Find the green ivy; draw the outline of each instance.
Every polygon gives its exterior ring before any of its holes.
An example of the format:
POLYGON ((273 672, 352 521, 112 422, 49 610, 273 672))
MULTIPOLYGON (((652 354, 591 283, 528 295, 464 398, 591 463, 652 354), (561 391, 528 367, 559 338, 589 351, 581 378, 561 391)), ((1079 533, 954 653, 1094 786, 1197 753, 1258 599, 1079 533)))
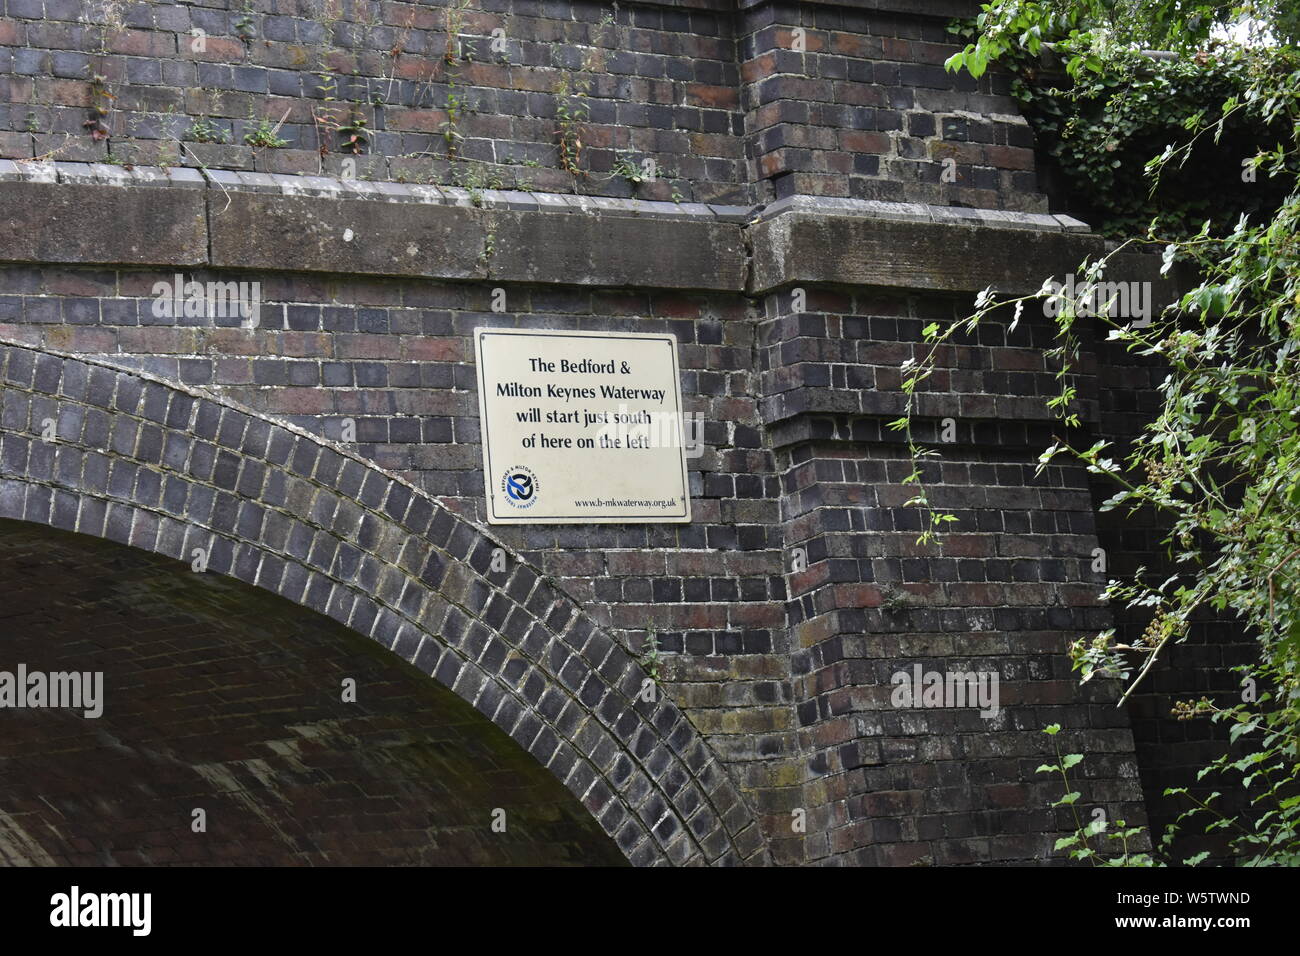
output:
MULTIPOLYGON (((1122 238, 1144 234, 1153 222, 1162 232, 1189 235, 1208 219, 1215 231, 1228 230, 1241 215, 1255 216, 1279 208, 1297 174, 1295 157, 1287 157, 1287 177, 1243 163, 1290 138, 1287 122, 1279 117, 1270 122, 1241 107, 1255 82, 1255 60, 1224 49, 1211 56, 1160 58, 1132 50, 1116 51, 1106 58, 1104 70, 1098 57, 1065 57, 1051 49, 1008 48, 998 60, 1015 75, 1010 88, 1035 133, 1039 153, 1072 211, 1106 236, 1122 238), (1213 134, 1200 136, 1153 182, 1146 174, 1152 159, 1193 132, 1208 128, 1213 134)), ((974 20, 949 28, 960 37, 975 36, 974 20)), ((955 67, 973 57, 960 54, 951 61, 955 67)))
MULTIPOLYGON (((1054 316, 1057 345, 1044 354, 1056 367, 1060 393, 1046 402, 1061 430, 1038 460, 1043 468, 1064 456, 1116 488, 1101 510, 1150 511, 1165 519, 1171 572, 1147 575, 1145 568, 1107 583, 1106 599, 1150 615, 1145 633, 1124 645, 1112 629, 1073 643, 1068 650, 1081 679, 1116 678, 1124 683, 1123 704, 1158 664, 1165 648, 1184 641, 1205 612, 1235 622, 1256 641, 1254 658, 1238 666, 1242 691, 1178 702, 1173 714, 1183 721, 1207 717, 1228 729, 1222 753, 1200 772, 1222 788, 1203 798, 1182 787, 1165 793, 1191 804, 1162 844, 1161 862, 1203 863, 1206 853, 1177 861, 1171 835, 1192 822, 1224 840, 1235 863, 1248 866, 1300 866, 1300 238, 1300 5, 1291 0, 1227 4, 1178 0, 992 0, 967 30, 969 42, 947 64, 979 76, 996 60, 1015 73, 1018 94, 1073 195, 1098 213, 1094 222, 1124 239, 1099 258, 1078 265, 1082 281, 1071 296, 1045 281, 1039 292, 1009 298, 990 286, 976 296, 973 314, 955 323, 929 323, 923 330, 928 352, 903 366, 906 415, 890 424, 905 436, 913 459, 911 504, 923 510, 921 544, 935 541, 958 519, 931 506, 923 463, 939 454, 912 438, 917 395, 935 372, 939 353, 991 317, 1013 330, 1027 309, 1054 316), (1126 450, 1104 441, 1079 447, 1077 369, 1081 338, 1101 328, 1111 341, 1165 369, 1157 410, 1126 450), (1083 308, 1109 270, 1135 250, 1162 254, 1162 273, 1183 262, 1196 284, 1149 324, 1083 308), (1219 794, 1229 788, 1245 809, 1225 811, 1219 794), (1170 50, 1168 60, 1141 51, 1170 50)), ((1057 842, 1077 859, 1119 866, 1150 866, 1155 856, 1135 852, 1140 832, 1102 815, 1057 842)), ((1057 751, 1058 761, 1039 770, 1059 774, 1066 791, 1056 806, 1071 806, 1079 799, 1067 772, 1087 757, 1057 751)))

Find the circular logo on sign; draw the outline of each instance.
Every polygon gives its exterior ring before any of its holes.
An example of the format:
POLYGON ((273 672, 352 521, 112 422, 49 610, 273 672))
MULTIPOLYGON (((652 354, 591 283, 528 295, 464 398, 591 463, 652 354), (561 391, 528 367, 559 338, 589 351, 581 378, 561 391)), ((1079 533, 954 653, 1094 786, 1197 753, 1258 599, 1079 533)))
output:
POLYGON ((540 485, 534 473, 525 466, 514 466, 506 470, 502 476, 501 489, 505 500, 514 508, 525 509, 533 506, 539 498, 540 485))

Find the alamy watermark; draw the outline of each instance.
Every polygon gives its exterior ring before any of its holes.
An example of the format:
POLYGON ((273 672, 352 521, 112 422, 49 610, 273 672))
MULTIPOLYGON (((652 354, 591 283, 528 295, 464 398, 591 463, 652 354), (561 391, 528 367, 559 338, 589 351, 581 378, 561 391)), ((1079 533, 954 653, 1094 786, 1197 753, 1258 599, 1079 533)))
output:
POLYGON ((635 411, 621 403, 616 411, 587 412, 587 425, 603 422, 597 432, 597 447, 640 448, 684 448, 686 458, 698 458, 704 454, 704 422, 702 413, 678 413, 640 409, 635 411))
POLYGON ((1075 314, 1080 317, 1107 316, 1111 318, 1134 319, 1133 326, 1139 328, 1150 326, 1152 313, 1152 283, 1148 281, 1116 282, 1098 281, 1079 282, 1074 274, 1068 274, 1064 284, 1050 278, 1039 291, 1045 298, 1043 305, 1045 317, 1056 317, 1068 305, 1072 307, 1075 314))
POLYGON ((0 709, 47 708, 83 709, 83 716, 93 720, 103 714, 103 672, 56 672, 28 671, 26 664, 19 664, 15 672, 0 670, 0 709))
POLYGON ((203 283, 193 279, 186 281, 184 275, 178 273, 170 280, 158 280, 151 289, 154 299, 151 313, 158 318, 239 318, 243 326, 250 329, 259 326, 261 297, 260 282, 210 281, 203 283))
POLYGON ((74 884, 67 893, 57 893, 51 896, 50 926, 58 928, 101 927, 115 927, 130 928, 135 937, 149 936, 151 929, 152 894, 147 892, 117 893, 84 892, 74 884))
POLYGON ((999 713, 999 674, 994 671, 952 672, 924 671, 921 664, 914 664, 911 673, 899 671, 891 675, 891 684, 895 685, 891 697, 891 704, 897 708, 956 708, 979 707, 980 717, 991 718, 999 713))

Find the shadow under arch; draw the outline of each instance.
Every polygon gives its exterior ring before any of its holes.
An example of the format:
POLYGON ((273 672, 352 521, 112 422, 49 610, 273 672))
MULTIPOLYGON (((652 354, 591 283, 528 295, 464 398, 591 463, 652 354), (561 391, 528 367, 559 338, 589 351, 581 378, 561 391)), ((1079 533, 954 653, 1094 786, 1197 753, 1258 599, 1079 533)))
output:
POLYGON ((229 576, 193 573, 189 564, 111 541, 32 523, 0 520, 0 672, 50 675, 62 693, 39 706, 0 710, 0 865, 255 865, 620 866, 628 861, 574 795, 528 753, 463 699, 377 644, 323 615, 229 576))
POLYGON ((315 436, 210 395, 131 370, 0 340, 0 516, 107 539, 179 560, 197 562, 326 615, 386 648, 456 693, 507 733, 572 791, 634 865, 767 863, 770 859, 753 813, 709 747, 678 707, 660 692, 649 702, 640 694, 648 677, 638 663, 570 600, 510 551, 505 571, 492 571, 492 550, 502 546, 400 479, 315 436))

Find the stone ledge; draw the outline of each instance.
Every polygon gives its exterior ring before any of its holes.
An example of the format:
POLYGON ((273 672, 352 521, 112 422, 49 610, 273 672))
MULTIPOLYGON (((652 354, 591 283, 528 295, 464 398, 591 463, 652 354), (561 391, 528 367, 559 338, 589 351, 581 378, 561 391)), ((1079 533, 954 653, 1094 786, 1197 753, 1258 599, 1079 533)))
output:
POLYGON ((0 182, 62 183, 80 185, 91 185, 159 187, 174 186, 194 188, 203 188, 208 184, 199 170, 186 167, 171 167, 167 168, 138 166, 128 167, 105 163, 81 163, 0 159, 0 182))
MULTIPOLYGON (((1097 236, 1064 231, 1071 223, 1026 230, 1024 222, 1011 226, 983 216, 936 216, 926 221, 920 209, 914 216, 824 215, 793 209, 750 226, 748 231, 753 257, 748 293, 759 294, 800 282, 909 288, 950 292, 975 292, 991 285, 1003 293, 1028 294, 1037 291, 1047 275, 1061 276, 1076 271, 1083 259, 1103 252, 1103 241, 1097 236)), ((1151 257, 1124 257, 1123 269, 1134 272, 1133 279, 1156 280, 1159 263, 1151 257)), ((1124 278, 1116 272, 1109 277, 1114 280, 1124 278)))
POLYGON ((490 212, 486 279, 503 281, 548 282, 593 286, 622 286, 739 291, 745 284, 748 262, 741 226, 696 218, 678 221, 610 216, 574 217, 570 215, 511 210, 490 212))
POLYGON ((791 211, 925 222, 967 222, 1005 228, 1051 231, 1088 232, 1088 225, 1069 216, 904 202, 796 195, 758 206, 660 201, 498 189, 471 190, 454 186, 231 170, 122 166, 101 163, 0 161, 0 182, 55 182, 80 185, 209 187, 225 193, 252 192, 274 195, 366 199, 391 202, 451 205, 487 209, 521 209, 636 218, 697 219, 730 222, 748 222, 757 217, 767 220, 791 211))
POLYGON ((736 291, 744 285, 746 262, 740 226, 699 218, 639 220, 623 216, 552 214, 547 208, 487 208, 429 203, 388 204, 360 198, 207 191, 211 267, 278 270, 457 279, 736 291))
POLYGON ((232 170, 171 168, 71 162, 26 162, 0 159, 0 182, 38 182, 113 186, 208 187, 224 193, 251 192, 273 195, 366 199, 390 202, 451 205, 488 209, 544 209, 548 211, 637 218, 698 219, 713 221, 743 221, 751 208, 690 202, 674 202, 496 189, 473 190, 447 185, 417 184, 232 170))
POLYGON ((0 182, 0 216, 9 226, 0 242, 0 262, 107 264, 183 267, 206 265, 208 253, 204 192, 192 189, 133 189, 30 180, 23 182, 0 182))
MULTIPOLYGON (((906 414, 906 395, 900 391, 840 390, 829 388, 801 387, 761 398, 760 414, 775 448, 806 441, 827 440, 866 440, 861 434, 851 439, 826 432, 827 421, 870 422, 880 433, 871 440, 889 444, 906 444, 907 437, 888 428, 888 423, 906 414)), ((966 393, 922 393, 914 415, 914 422, 933 422, 947 417, 964 425, 987 422, 1050 426, 1058 420, 1043 395, 974 395, 966 393)), ((1084 423, 1094 423, 1100 420, 1100 407, 1096 399, 1079 399, 1072 408, 1084 423)))
MULTIPOLYGON (((1065 275, 1106 247, 1083 223, 1066 216, 805 196, 790 197, 759 207, 663 202, 335 179, 326 177, 83 164, 0 162, 0 208, 15 227, 0 245, 0 261, 217 268, 733 292, 758 295, 796 284, 849 284, 961 293, 993 286, 1005 294, 1036 292, 1046 275, 1065 275)), ((1153 256, 1124 256, 1111 275, 1159 281, 1153 256)))
POLYGON ((937 205, 927 203, 869 200, 803 195, 795 195, 775 201, 762 208, 759 218, 763 222, 791 212, 815 213, 824 216, 852 216, 876 219, 923 222, 960 223, 972 225, 986 225, 997 228, 1055 232, 1090 232, 1086 223, 1066 215, 937 205))

